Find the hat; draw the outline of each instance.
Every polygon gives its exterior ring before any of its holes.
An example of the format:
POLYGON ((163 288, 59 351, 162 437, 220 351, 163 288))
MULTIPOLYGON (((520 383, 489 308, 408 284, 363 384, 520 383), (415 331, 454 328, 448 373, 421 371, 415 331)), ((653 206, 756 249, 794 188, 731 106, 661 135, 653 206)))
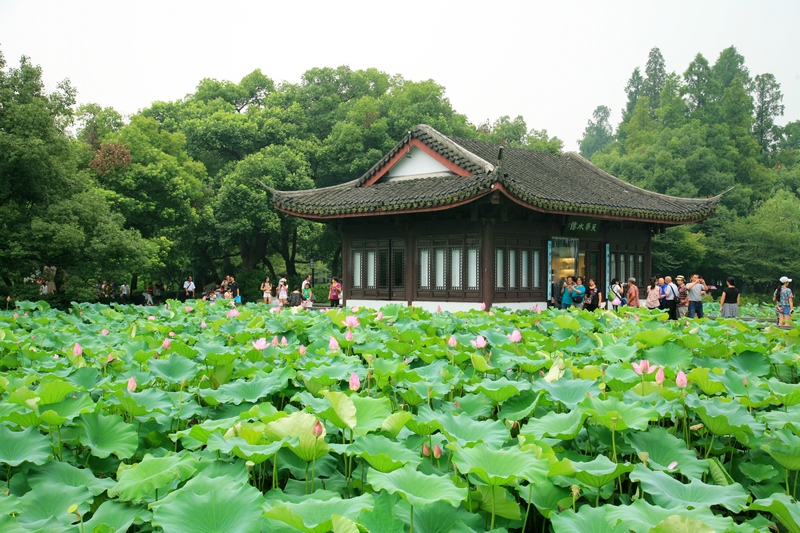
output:
POLYGON ((685 280, 684 276, 682 275, 678 275, 677 277, 676 275, 676 280, 685 280))
POLYGON ((792 282, 791 281, 793 280, 785 276, 782 276, 779 281, 782 283, 792 282))

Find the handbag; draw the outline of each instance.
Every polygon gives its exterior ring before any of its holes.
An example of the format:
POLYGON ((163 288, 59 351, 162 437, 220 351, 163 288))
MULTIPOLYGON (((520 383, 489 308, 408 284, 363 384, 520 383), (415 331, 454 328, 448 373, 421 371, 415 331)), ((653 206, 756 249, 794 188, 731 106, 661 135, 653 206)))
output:
POLYGON ((572 298, 573 303, 575 303, 577 304, 582 302, 584 297, 580 295, 573 295, 572 298))
POLYGON ((622 304, 622 301, 617 297, 611 302, 613 306, 618 306, 622 304))

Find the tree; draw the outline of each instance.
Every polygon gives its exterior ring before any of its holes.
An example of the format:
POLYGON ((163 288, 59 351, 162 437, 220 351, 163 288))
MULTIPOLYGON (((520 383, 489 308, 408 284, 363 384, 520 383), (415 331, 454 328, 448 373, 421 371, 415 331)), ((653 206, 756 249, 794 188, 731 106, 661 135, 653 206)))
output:
POLYGON ((658 48, 654 47, 650 52, 645 69, 646 78, 642 85, 642 95, 649 98, 651 107, 651 114, 655 117, 655 110, 660 107, 660 96, 666 80, 666 70, 664 58, 658 48))
POLYGON ((684 83, 681 89, 681 94, 686 97, 688 111, 691 117, 700 119, 704 119, 718 92, 718 88, 715 87, 712 78, 710 65, 702 54, 697 54, 683 75, 684 83))
POLYGON ((772 74, 756 75, 754 82, 755 104, 755 118, 753 126, 753 133, 763 153, 771 152, 774 148, 775 138, 774 118, 783 115, 785 106, 781 103, 783 95, 780 89, 780 85, 772 74))
POLYGON ((275 88, 274 81, 262 74, 261 69, 257 69, 245 76, 238 84, 228 81, 222 81, 206 78, 200 82, 193 96, 194 100, 207 103, 218 98, 232 105, 237 112, 241 112, 250 106, 263 106, 265 99, 275 88))
POLYGON ((636 67, 633 72, 626 85, 625 90, 628 99, 626 104, 626 108, 623 111, 623 123, 627 122, 632 115, 639 97, 643 95, 643 88, 645 81, 641 74, 639 67, 636 67))
POLYGON ((77 137, 80 140, 88 144, 95 150, 99 149, 105 137, 109 134, 118 131, 124 126, 124 122, 120 113, 111 107, 103 108, 99 105, 94 103, 90 103, 79 106, 77 115, 80 126, 77 137))
POLYGON ((593 119, 589 120, 584 132, 583 138, 579 140, 580 150, 580 154, 585 158, 590 159, 594 153, 600 151, 607 146, 613 141, 613 131, 609 121, 611 112, 608 107, 601 105, 596 108, 593 113, 593 119))

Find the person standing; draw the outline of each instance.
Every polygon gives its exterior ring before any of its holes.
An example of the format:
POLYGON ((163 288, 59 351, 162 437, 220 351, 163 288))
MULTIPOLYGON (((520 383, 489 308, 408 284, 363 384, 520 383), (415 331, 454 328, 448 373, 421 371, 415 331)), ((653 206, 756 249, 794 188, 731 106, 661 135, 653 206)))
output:
POLYGON ((688 293, 685 282, 685 279, 683 275, 677 275, 676 280, 678 291, 678 295, 676 307, 676 315, 678 319, 684 318, 687 316, 688 308, 688 293))
POLYGON ((720 316, 723 318, 735 318, 739 316, 738 307, 740 303, 740 291, 735 286, 735 277, 728 277, 726 281, 726 287, 723 289, 720 301, 720 316))
POLYGON ((124 281, 123 283, 120 287, 120 295, 122 304, 127 305, 129 301, 129 296, 130 288, 124 281))
POLYGON ((561 298, 560 302, 562 311, 572 306, 573 302, 572 298, 573 294, 574 280, 572 276, 567 276, 562 286, 561 298))
POLYGON ((159 305, 162 303, 164 297, 165 291, 165 285, 159 277, 156 282, 154 287, 155 291, 154 295, 156 304, 159 305))
POLYGON ((583 282, 583 278, 579 276, 575 278, 575 283, 573 286, 573 292, 572 305, 581 309, 583 308, 583 304, 587 289, 583 282))
POLYGON ((264 304, 271 305, 271 301, 272 295, 271 297, 272 286, 270 282, 270 278, 266 277, 260 288, 263 294, 263 298, 264 304))
POLYGON ((651 310, 660 308, 661 302, 661 288, 658 283, 658 278, 652 276, 650 284, 647 287, 647 296, 645 302, 645 307, 651 310))
POLYGON ((773 299, 776 303, 778 312, 778 326, 791 326, 791 315, 793 312, 793 294, 788 285, 793 280, 783 275, 780 279, 781 286, 776 291, 773 299))
POLYGON ((228 286, 231 296, 235 303, 241 303, 241 298, 239 285, 234 276, 229 277, 230 280, 228 286))
POLYGON ((145 305, 151 306, 154 305, 153 296, 154 289, 152 283, 148 283, 146 290, 143 294, 143 295, 145 299, 145 305))
POLYGON ((626 295, 627 305, 631 307, 640 307, 639 293, 638 286, 634 277, 628 278, 628 289, 626 295))
POLYGON ((584 300, 584 310, 594 311, 602 306, 602 294, 597 286, 596 282, 593 278, 589 278, 588 282, 588 286, 584 300))
POLYGON ((703 309, 702 296, 708 288, 704 280, 696 273, 691 276, 690 281, 691 282, 686 285, 688 293, 688 318, 704 318, 703 309))
POLYGON ((610 288, 609 298, 612 298, 612 303, 613 307, 614 311, 616 311, 620 305, 625 305, 625 297, 623 291, 622 285, 618 279, 614 278, 612 281, 610 288), (615 306, 613 303, 614 301, 619 301, 615 306))
POLYGON ((331 307, 338 307, 340 304, 341 295, 342 291, 342 285, 338 281, 337 277, 332 277, 329 292, 329 298, 331 307))
POLYGON ((193 281, 193 277, 190 275, 183 285, 183 288, 185 292, 185 299, 195 299, 195 285, 193 281))
POLYGON ((665 308, 668 312, 670 320, 676 320, 677 318, 676 310, 677 306, 678 290, 677 286, 672 281, 671 275, 664 278, 664 298, 665 308))

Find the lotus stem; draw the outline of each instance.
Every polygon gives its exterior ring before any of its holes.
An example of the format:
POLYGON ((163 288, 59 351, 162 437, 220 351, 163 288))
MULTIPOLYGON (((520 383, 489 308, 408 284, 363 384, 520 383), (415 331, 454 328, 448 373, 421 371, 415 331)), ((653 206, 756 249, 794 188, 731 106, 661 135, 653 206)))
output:
POLYGON ((312 460, 312 467, 311 488, 311 493, 313 493, 315 489, 314 484, 315 486, 315 469, 316 453, 312 460))
POLYGON ((789 470, 786 468, 784 468, 785 482, 786 494, 791 497, 791 493, 789 489, 789 470))
POLYGON ((529 519, 530 511, 532 496, 532 491, 533 483, 529 481, 529 496, 527 504, 526 512, 521 533, 525 533, 527 525, 529 519))
POLYGON ((412 504, 410 507, 410 533, 413 533, 414 529, 414 508, 412 504))
POLYGON ((276 451, 273 458, 273 466, 272 487, 274 489, 276 489, 278 485, 277 484, 277 463, 278 451, 276 451))
POLYGON ((491 485, 491 513, 492 511, 491 517, 491 521, 490 530, 494 530, 495 528, 495 487, 491 485))
POLYGON ((708 459, 711 450, 713 446, 715 436, 712 432, 711 437, 711 438, 706 450, 705 459, 708 459))

